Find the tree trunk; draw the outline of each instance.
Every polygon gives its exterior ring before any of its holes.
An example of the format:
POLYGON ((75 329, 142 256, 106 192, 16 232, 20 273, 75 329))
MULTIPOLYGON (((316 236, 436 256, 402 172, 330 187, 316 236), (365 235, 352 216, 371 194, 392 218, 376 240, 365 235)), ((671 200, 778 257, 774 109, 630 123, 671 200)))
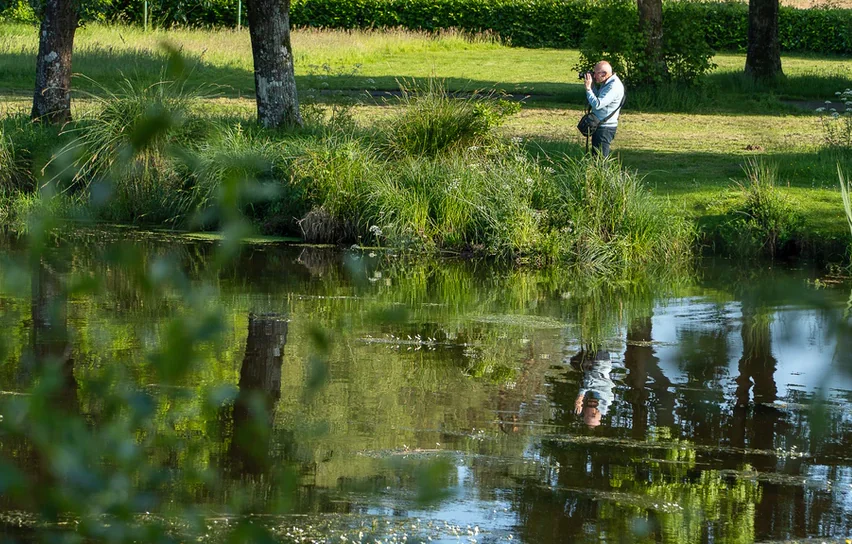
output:
POLYGON ((778 34, 779 0, 749 0, 748 46, 745 73, 756 79, 771 79, 782 74, 782 70, 780 54, 780 45, 778 34))
POLYGON ((79 20, 78 3, 74 0, 46 0, 39 35, 39 47, 36 68, 36 82, 31 117, 35 120, 42 120, 56 125, 71 120, 70 102, 71 76, 71 68, 74 37, 79 20))
POLYGON ((641 79, 644 83, 657 83, 663 81, 668 75, 668 70, 663 51, 662 0, 637 0, 639 21, 639 27, 646 40, 645 47, 645 52, 647 64, 641 79))
POLYGON ((240 371, 239 392, 232 411, 232 440, 230 446, 231 469, 251 474, 261 473, 269 469, 269 446, 274 419, 274 411, 276 403, 280 397, 283 350, 287 340, 288 323, 285 317, 274 315, 250 315, 244 359, 240 371))
POLYGON ((67 415, 77 411, 77 397, 78 387, 74 372, 74 360, 72 356, 72 347, 69 340, 67 320, 67 296, 59 273, 41 257, 35 265, 31 285, 32 298, 31 313, 32 329, 31 333, 34 361, 39 375, 46 373, 55 373, 58 386, 51 396, 51 401, 67 415))
POLYGON ((257 110, 259 123, 268 128, 275 128, 285 126, 303 126, 299 110, 294 74, 294 67, 289 26, 289 0, 248 0, 247 7, 254 66, 257 110))

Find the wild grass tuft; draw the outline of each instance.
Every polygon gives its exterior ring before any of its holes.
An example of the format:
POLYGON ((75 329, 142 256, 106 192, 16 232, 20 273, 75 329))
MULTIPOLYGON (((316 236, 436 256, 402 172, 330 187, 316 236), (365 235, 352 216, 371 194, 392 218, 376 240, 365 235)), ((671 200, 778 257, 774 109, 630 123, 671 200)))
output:
POLYGON ((390 121, 383 129, 387 149, 391 155, 404 155, 434 157, 446 151, 485 143, 493 129, 507 117, 521 109, 517 103, 474 94, 466 97, 456 98, 449 93, 445 82, 433 77, 423 82, 404 83, 400 84, 402 113, 390 121))
POLYGON ((21 176, 22 170, 15 160, 15 150, 11 141, 0 126, 0 196, 5 195, 17 188, 18 180, 21 176))
POLYGON ((742 195, 742 204, 729 213, 730 218, 721 228, 722 242, 729 252, 737 255, 774 257, 780 253, 785 253, 792 249, 790 246, 799 240, 802 228, 802 218, 794 209, 789 200, 777 190, 778 168, 777 164, 758 158, 748 160, 744 167, 745 181, 737 183, 742 195))
POLYGON ((639 176, 623 169, 617 161, 588 157, 577 160, 568 160, 556 174, 557 197, 558 201, 554 216, 560 218, 553 225, 572 241, 570 259, 585 268, 609 274, 630 267, 641 267, 665 263, 676 266, 690 256, 695 234, 693 225, 669 206, 665 206, 653 198, 639 176))
POLYGON ((95 104, 89 116, 82 119, 66 132, 75 138, 58 153, 57 164, 68 164, 57 177, 69 180, 64 191, 90 191, 99 216, 107 221, 179 224, 186 210, 184 204, 189 179, 181 161, 175 158, 175 150, 190 150, 210 132, 211 124, 196 112, 195 106, 202 93, 187 88, 181 81, 164 81, 148 84, 125 78, 119 84, 120 90, 114 92, 102 86, 100 94, 91 97, 95 104))
POLYGON ((8 115, 0 120, 0 191, 21 192, 33 192, 36 187, 36 177, 45 164, 49 160, 50 154, 59 139, 57 128, 46 124, 32 122, 27 114, 21 113, 8 115))

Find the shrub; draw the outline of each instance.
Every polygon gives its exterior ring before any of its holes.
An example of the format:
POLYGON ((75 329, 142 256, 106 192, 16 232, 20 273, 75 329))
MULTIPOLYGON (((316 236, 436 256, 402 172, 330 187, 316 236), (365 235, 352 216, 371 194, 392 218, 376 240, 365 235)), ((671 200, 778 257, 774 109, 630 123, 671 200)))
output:
MULTIPOLYGON (((589 20, 602 10, 608 10, 608 4, 599 0, 294 0, 289 7, 292 26, 339 29, 400 28, 431 31, 453 28, 466 33, 494 32, 504 42, 515 46, 577 48, 581 46, 589 28, 589 20)), ((704 36, 707 46, 716 50, 745 50, 747 44, 748 6, 743 2, 687 1, 669 1, 664 4, 664 26, 667 32, 668 47, 678 71, 690 57, 699 68, 703 62, 693 56, 702 49, 692 40, 704 36), (687 59, 677 59, 683 36, 690 36, 683 53, 687 59)), ((852 54, 852 9, 799 9, 782 6, 779 13, 779 37, 783 51, 807 51, 819 53, 852 54)), ((237 20, 237 4, 228 0, 211 0, 203 2, 187 2, 183 0, 160 0, 150 2, 149 18, 153 26, 217 26, 234 27, 237 20)), ((142 25, 144 3, 131 0, 111 0, 83 4, 99 6, 98 18, 142 25)), ((623 9, 636 10, 629 2, 619 2, 621 11, 616 11, 610 22, 621 27, 621 19, 634 17, 623 9)))
MULTIPOLYGON (((628 81, 663 83, 652 69, 652 64, 645 50, 646 38, 639 28, 637 4, 628 0, 615 0, 610 2, 602 2, 593 10, 588 29, 582 44, 578 69, 588 69, 597 61, 603 59, 609 61, 622 78, 628 81)), ((714 53, 708 44, 701 26, 700 14, 689 1, 667 3, 663 19, 663 55, 667 65, 669 79, 679 83, 693 83, 716 66, 710 61, 714 53)))
POLYGON ((25 23, 36 23, 38 20, 30 2, 23 0, 8 2, 0 2, 0 21, 18 22, 25 23))

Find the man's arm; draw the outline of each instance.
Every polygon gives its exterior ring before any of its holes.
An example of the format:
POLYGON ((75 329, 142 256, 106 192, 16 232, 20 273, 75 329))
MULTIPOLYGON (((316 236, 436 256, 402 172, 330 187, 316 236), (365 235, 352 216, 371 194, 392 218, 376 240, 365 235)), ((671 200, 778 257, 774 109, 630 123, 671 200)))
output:
POLYGON ((596 96, 589 86, 586 91, 587 99, 593 110, 601 109, 621 99, 621 93, 618 92, 616 82, 613 82, 612 84, 604 86, 604 90, 600 96, 596 96))

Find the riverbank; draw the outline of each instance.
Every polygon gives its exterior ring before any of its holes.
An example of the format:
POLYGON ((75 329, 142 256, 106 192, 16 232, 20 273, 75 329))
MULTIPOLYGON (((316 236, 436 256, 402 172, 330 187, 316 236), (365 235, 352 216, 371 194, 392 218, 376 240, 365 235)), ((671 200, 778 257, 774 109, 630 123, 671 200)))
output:
MULTIPOLYGON (((581 86, 570 68, 578 52, 504 47, 485 38, 471 40, 451 33, 436 37, 406 32, 346 33, 308 31, 294 33, 298 85, 309 128, 298 135, 266 134, 253 128, 250 59, 246 33, 187 31, 143 33, 137 29, 93 25, 81 32, 74 66, 87 77, 74 80, 79 87, 74 113, 84 126, 92 124, 106 97, 124 94, 120 86, 132 81, 137 91, 163 78, 163 58, 156 45, 164 38, 178 44, 190 65, 183 85, 189 122, 161 148, 194 141, 196 166, 202 164, 221 181, 235 171, 217 160, 262 159, 292 182, 292 164, 311 164, 312 189, 284 199, 298 206, 270 211, 252 203, 250 216, 257 229, 268 234, 301 235, 312 241, 349 243, 418 245, 427 230, 439 238, 431 247, 465 253, 478 251, 504 253, 475 237, 506 221, 490 218, 460 237, 433 212, 414 213, 418 206, 404 205, 420 223, 392 240, 374 236, 391 232, 379 221, 356 217, 376 195, 353 208, 344 186, 385 171, 413 179, 441 180, 444 190, 473 164, 523 155, 523 167, 503 184, 512 188, 550 175, 581 157, 584 144, 574 126, 583 108, 581 86), (481 89, 521 104, 473 122, 470 133, 454 143, 451 161, 427 150, 425 161, 411 161, 411 152, 388 149, 390 126, 404 116, 405 101, 374 96, 431 75, 433 83, 450 92, 481 89), (340 193, 337 227, 315 214, 305 222, 313 208, 329 209, 325 198, 340 193), (123 81, 104 76, 119 69, 116 61, 125 69, 123 81)), ((632 93, 613 149, 629 179, 639 183, 665 218, 683 219, 697 228, 699 249, 724 254, 804 255, 825 262, 844 262, 850 234, 839 193, 837 167, 851 171, 849 150, 827 148, 824 119, 788 102, 816 100, 852 86, 852 70, 842 58, 784 57, 785 79, 770 88, 748 84, 738 74, 743 56, 723 53, 715 57, 717 68, 700 87, 632 93), (767 252, 762 241, 750 248, 734 247, 747 198, 750 170, 768 174, 788 225, 774 228, 785 240, 767 252)), ((23 195, 31 190, 50 154, 76 136, 67 126, 62 136, 32 130, 27 124, 29 72, 28 51, 35 43, 29 27, 14 24, 3 47, 3 124, 7 147, 17 162, 6 172, 30 170, 30 182, 23 184, 23 195)), ((161 208, 135 209, 144 200, 139 193, 126 195, 122 213, 99 214, 83 209, 84 201, 65 198, 92 180, 93 170, 64 188, 56 213, 150 226, 192 228, 190 206, 214 201, 216 190, 192 195, 198 175, 158 159, 148 163, 147 173, 168 165, 154 187, 160 187, 161 208)), ((543 219, 540 199, 547 191, 536 185, 527 203, 515 235, 508 254, 529 255, 559 243, 534 234, 543 219)), ((4 223, 30 208, 33 198, 11 198, 7 189, 4 199, 4 223)), ((195 229, 206 224, 196 215, 195 229)))

